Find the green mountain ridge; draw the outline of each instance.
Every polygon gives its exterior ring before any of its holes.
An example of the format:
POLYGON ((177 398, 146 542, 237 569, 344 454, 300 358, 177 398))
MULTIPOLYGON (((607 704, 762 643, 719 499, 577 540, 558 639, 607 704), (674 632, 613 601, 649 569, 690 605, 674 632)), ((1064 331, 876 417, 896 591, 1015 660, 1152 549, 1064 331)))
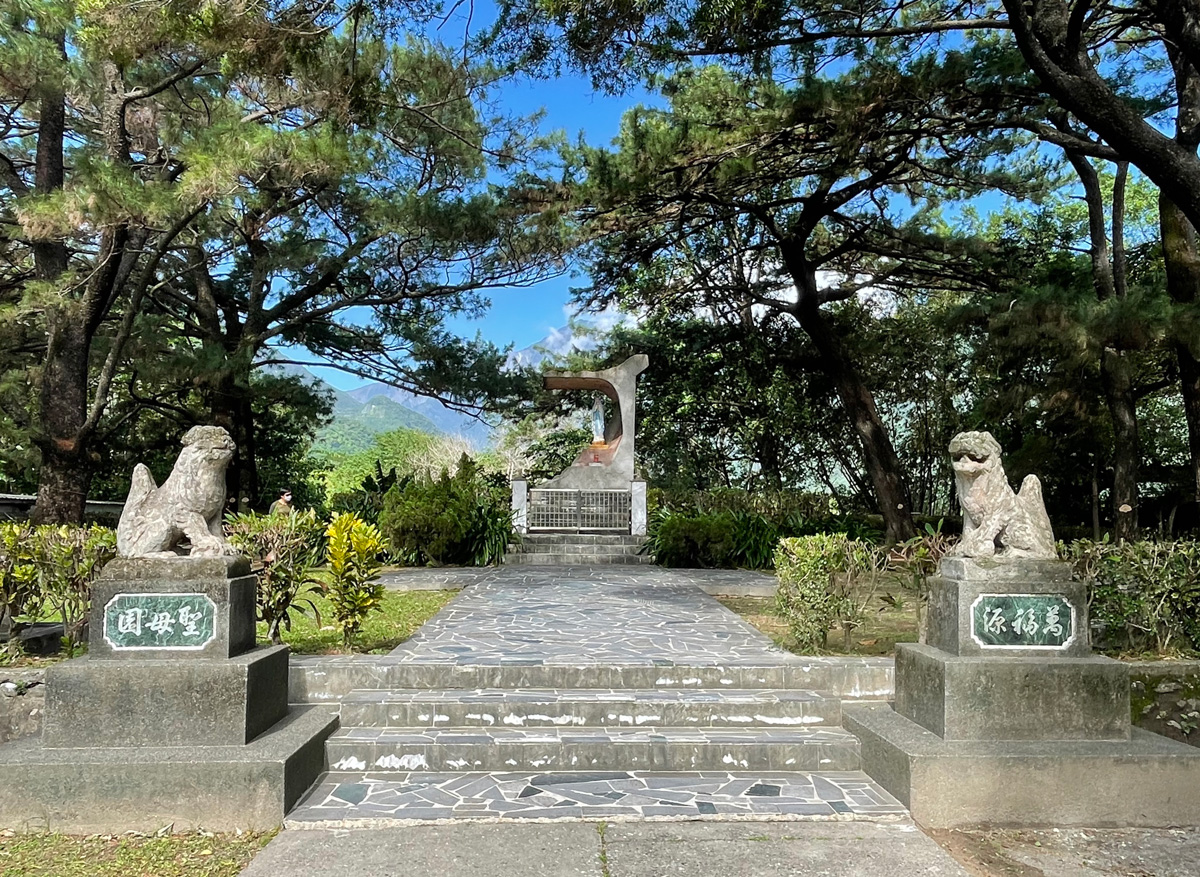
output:
POLYGON ((314 452, 328 454, 349 454, 372 448, 375 436, 403 428, 433 434, 442 434, 435 423, 423 415, 382 395, 374 396, 364 402, 357 401, 347 393, 334 390, 334 421, 318 431, 313 448, 314 452))

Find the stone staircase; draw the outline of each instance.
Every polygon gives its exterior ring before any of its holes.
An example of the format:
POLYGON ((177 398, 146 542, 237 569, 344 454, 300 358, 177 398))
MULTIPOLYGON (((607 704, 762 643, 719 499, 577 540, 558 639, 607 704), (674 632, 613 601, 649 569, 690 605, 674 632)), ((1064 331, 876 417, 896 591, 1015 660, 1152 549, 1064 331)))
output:
POLYGON ((859 768, 858 740, 840 728, 840 701, 813 692, 739 691, 681 691, 493 690, 468 691, 355 691, 342 703, 343 728, 326 742, 327 761, 331 770, 410 771, 632 770, 697 771, 727 770, 842 771, 859 768))
POLYGON ((485 674, 495 688, 454 688, 455 680, 480 678, 473 668, 453 665, 420 666, 420 680, 445 686, 416 689, 359 688, 341 697, 339 730, 325 742, 327 772, 304 804, 288 818, 288 827, 355 826, 363 823, 454 818, 597 818, 739 814, 774 819, 785 815, 891 817, 902 815, 904 809, 860 771, 859 740, 842 728, 841 697, 836 693, 796 688, 764 688, 762 683, 786 684, 781 668, 689 666, 591 668, 587 666, 488 666, 485 674), (588 687, 589 674, 601 684, 627 675, 633 688, 588 687), (571 688, 528 688, 529 682, 554 682, 571 688))
POLYGON ((625 535, 569 533, 531 533, 524 536, 520 542, 510 544, 504 560, 505 564, 588 566, 608 564, 649 564, 653 562, 650 556, 639 553, 645 541, 643 537, 625 535))

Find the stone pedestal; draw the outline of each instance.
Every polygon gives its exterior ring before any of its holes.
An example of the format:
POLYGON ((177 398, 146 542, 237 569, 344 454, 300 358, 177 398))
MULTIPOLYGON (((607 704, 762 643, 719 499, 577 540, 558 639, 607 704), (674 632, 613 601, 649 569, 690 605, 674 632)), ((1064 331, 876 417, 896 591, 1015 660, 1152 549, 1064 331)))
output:
POLYGON ((90 832, 156 828, 170 822, 183 827, 264 829, 276 825, 323 768, 323 740, 336 728, 336 718, 327 710, 288 710, 288 648, 255 646, 255 582, 245 559, 221 558, 119 559, 107 566, 93 588, 89 655, 47 669, 46 710, 42 740, 0 747, 0 769, 19 794, 0 793, 0 827, 90 832))
POLYGON ((1032 825, 1168 825, 1200 819, 1200 750, 1131 728, 1128 674, 1123 663, 1091 655, 1084 586, 1071 581, 1069 565, 1056 561, 946 558, 931 583, 927 645, 897 645, 895 705, 848 708, 844 723, 862 740, 864 769, 909 807, 915 819, 932 828, 993 823, 1032 825), (1098 802, 1094 795, 1116 783, 1138 786, 1153 778, 1164 796, 1159 802, 1151 790, 1098 802))

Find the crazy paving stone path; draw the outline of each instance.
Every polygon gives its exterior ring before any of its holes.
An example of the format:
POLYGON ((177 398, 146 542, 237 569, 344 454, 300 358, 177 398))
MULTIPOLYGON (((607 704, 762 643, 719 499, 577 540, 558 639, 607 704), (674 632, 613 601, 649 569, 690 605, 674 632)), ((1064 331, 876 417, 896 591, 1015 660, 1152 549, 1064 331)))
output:
POLYGON ((413 638, 382 659, 392 686, 349 691, 340 702, 341 729, 325 743, 328 772, 286 822, 292 828, 359 827, 427 820, 684 819, 893 819, 904 815, 904 808, 859 770, 859 741, 841 728, 841 699, 871 697, 888 669, 884 661, 798 657, 787 653, 700 589, 704 573, 623 566, 619 567, 508 567, 473 576, 463 591, 413 638))
POLYGON ((411 662, 620 664, 629 662, 706 663, 787 662, 793 657, 698 588, 693 572, 656 569, 627 571, 618 567, 556 568, 541 569, 502 567, 471 586, 391 655, 411 662))

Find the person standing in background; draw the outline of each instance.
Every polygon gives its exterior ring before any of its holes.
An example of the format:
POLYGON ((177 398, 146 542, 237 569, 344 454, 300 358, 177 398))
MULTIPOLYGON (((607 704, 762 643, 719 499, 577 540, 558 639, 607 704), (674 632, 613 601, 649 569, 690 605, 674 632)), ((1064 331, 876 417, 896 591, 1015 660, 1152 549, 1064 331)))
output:
POLYGON ((292 493, 289 489, 285 488, 281 491, 279 499, 272 503, 269 509, 269 514, 289 514, 293 511, 292 500, 292 493))

